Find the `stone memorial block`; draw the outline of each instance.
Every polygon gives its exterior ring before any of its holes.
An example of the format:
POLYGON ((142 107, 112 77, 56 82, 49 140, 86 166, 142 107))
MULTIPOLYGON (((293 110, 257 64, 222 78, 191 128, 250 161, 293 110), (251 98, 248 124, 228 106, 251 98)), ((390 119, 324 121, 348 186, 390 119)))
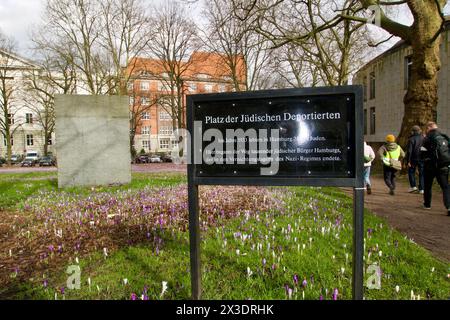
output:
POLYGON ((59 188, 74 186, 90 186, 131 183, 131 167, 129 133, 129 120, 128 97, 122 96, 56 95, 55 100, 56 123, 55 127, 57 160, 58 164, 58 184, 59 188))

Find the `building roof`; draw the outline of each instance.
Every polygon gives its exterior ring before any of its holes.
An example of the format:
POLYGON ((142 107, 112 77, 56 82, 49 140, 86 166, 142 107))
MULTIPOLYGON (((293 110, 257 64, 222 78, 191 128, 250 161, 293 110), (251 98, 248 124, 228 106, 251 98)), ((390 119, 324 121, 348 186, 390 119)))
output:
MULTIPOLYGON (((11 52, 10 52, 0 49, 0 56, 5 56, 14 60, 22 64, 23 65, 11 65, 7 67, 10 68, 25 69, 32 68, 40 68, 40 66, 33 62, 29 60, 19 56, 11 52)), ((5 67, 3 64, 1 57, 0 60, 0 68, 5 67)))
MULTIPOLYGON (((217 80, 226 81, 230 81, 231 72, 228 64, 227 63, 227 56, 221 54, 209 52, 194 51, 187 61, 182 61, 180 64, 180 68, 185 68, 184 73, 184 78, 196 80, 202 78, 204 81, 206 78, 201 77, 202 75, 207 76, 207 79, 217 80)), ((135 76, 144 75, 159 77, 163 77, 163 74, 167 72, 164 66, 164 62, 158 59, 139 57, 131 59, 127 67, 128 74, 137 75, 135 76)), ((236 66, 239 82, 244 83, 246 79, 246 73, 245 62, 243 56, 236 56, 236 66)))

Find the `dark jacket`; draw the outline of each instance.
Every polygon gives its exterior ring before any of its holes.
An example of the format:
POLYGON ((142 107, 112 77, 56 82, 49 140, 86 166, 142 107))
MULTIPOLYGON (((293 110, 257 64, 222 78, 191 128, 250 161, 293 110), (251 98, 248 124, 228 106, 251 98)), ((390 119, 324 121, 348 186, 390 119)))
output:
POLYGON ((441 133, 438 129, 432 129, 434 130, 430 130, 424 139, 423 144, 423 146, 421 154, 421 158, 423 159, 425 167, 428 168, 436 168, 438 167, 436 154, 435 149, 435 137, 442 134, 441 133))
POLYGON ((419 133, 415 133, 409 137, 406 150, 406 159, 407 163, 410 163, 414 165, 418 164, 422 159, 421 158, 421 152, 420 150, 423 144, 424 137, 419 133))

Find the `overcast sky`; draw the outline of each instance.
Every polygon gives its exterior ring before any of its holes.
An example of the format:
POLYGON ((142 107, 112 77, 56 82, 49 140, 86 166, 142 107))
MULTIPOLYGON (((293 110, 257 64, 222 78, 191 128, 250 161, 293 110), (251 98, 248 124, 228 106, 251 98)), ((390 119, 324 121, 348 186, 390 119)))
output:
MULTIPOLYGON (((27 57, 27 50, 30 46, 29 34, 32 26, 40 23, 44 5, 46 0, 0 0, 0 28, 7 36, 13 36, 17 43, 18 47, 18 52, 27 57)), ((407 22, 409 18, 407 14, 401 14, 403 22, 407 22)), ((447 0, 446 13, 450 14, 450 0, 447 0)), ((171 1, 169 0, 145 0, 151 3, 166 1, 171 1)), ((200 12, 199 8, 194 8, 193 12, 200 12)))
MULTIPOLYGON (((31 44, 29 38, 29 34, 34 25, 40 24, 43 11, 45 6, 46 0, 0 0, 0 29, 5 34, 13 37, 16 41, 18 49, 18 53, 27 57, 27 51, 31 44)), ((148 4, 158 3, 170 0, 145 0, 148 4)), ((189 5, 193 8, 193 12, 199 12, 199 5, 189 5)))

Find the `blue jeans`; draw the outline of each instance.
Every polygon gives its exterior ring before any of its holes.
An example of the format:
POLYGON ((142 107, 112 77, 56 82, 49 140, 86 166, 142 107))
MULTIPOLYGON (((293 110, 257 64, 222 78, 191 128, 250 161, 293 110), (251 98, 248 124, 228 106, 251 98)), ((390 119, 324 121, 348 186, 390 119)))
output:
POLYGON ((419 177, 419 187, 418 185, 419 190, 424 190, 424 164, 421 162, 415 164, 411 163, 411 167, 408 168, 408 176, 411 188, 416 187, 416 170, 418 171, 419 177))
POLYGON ((363 178, 364 176, 364 182, 365 186, 371 186, 370 178, 370 174, 371 168, 370 166, 365 166, 364 169, 363 178))

